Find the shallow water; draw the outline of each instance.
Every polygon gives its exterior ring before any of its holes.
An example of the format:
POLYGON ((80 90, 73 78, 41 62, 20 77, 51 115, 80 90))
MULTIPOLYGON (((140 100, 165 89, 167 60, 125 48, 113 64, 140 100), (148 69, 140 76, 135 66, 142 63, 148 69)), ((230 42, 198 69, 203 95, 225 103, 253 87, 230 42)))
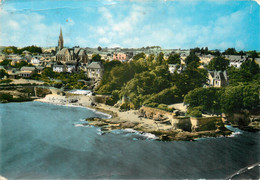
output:
MULTIPOLYGON (((53 179, 60 178, 64 179, 109 178, 149 178, 175 178, 207 178, 222 179, 227 177, 242 168, 260 161, 259 133, 253 133, 243 132, 232 137, 228 138, 213 138, 203 139, 193 142, 182 141, 164 142, 148 139, 140 134, 123 131, 115 131, 109 134, 99 135, 99 129, 94 127, 75 126, 75 124, 85 123, 81 119, 94 116, 102 117, 103 115, 84 108, 59 106, 37 102, 28 102, 24 103, 18 103, 0 104, 0 135, 1 139, 0 144, 1 151, 0 156, 0 175, 10 179, 15 179, 19 178, 28 179, 53 179)), ((247 174, 253 178, 259 177, 259 171, 255 170, 247 174)))

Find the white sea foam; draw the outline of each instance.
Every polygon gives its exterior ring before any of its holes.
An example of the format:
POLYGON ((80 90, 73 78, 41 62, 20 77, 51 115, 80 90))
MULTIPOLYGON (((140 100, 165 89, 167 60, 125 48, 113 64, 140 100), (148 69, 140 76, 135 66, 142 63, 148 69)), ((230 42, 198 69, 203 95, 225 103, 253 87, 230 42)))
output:
POLYGON ((121 130, 126 132, 129 133, 133 133, 141 136, 146 138, 147 139, 158 139, 158 137, 151 133, 140 132, 133 129, 127 128, 128 129, 121 130))

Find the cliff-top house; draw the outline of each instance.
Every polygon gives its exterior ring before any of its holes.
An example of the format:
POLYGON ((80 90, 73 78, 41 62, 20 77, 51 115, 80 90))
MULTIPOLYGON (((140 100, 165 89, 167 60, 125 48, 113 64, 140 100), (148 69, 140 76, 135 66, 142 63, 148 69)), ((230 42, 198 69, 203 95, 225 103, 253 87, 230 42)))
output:
POLYGON ((228 83, 228 79, 226 71, 208 71, 208 82, 209 86, 218 87, 222 87, 227 85, 228 83))

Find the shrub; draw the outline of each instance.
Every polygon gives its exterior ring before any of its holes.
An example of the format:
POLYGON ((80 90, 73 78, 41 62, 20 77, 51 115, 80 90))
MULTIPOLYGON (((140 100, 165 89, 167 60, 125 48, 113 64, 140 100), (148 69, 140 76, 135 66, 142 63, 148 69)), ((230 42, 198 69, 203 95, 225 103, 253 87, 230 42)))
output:
POLYGON ((154 107, 154 108, 158 107, 159 104, 154 102, 152 102, 145 105, 149 107, 154 107))
POLYGON ((10 79, 4 79, 6 80, 2 80, 1 79, 0 84, 5 83, 9 83, 13 81, 10 79))
POLYGON ((202 117, 201 107, 197 106, 199 107, 188 108, 188 111, 187 112, 190 116, 195 117, 202 117))

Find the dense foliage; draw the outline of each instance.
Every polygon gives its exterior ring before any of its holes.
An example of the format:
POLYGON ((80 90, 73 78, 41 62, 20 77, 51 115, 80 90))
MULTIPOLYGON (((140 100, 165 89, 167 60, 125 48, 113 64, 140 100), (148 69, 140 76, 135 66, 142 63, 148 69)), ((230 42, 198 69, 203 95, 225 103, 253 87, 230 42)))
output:
POLYGON ((24 50, 25 51, 28 51, 32 53, 36 53, 37 54, 42 53, 42 51, 41 47, 36 46, 32 45, 33 46, 29 46, 18 49, 17 47, 13 46, 6 47, 6 48, 2 50, 3 53, 8 54, 13 54, 11 53, 18 54, 22 54, 24 50))
POLYGON ((230 85, 238 85, 239 83, 246 82, 257 81, 259 82, 260 73, 260 69, 258 64, 254 61, 256 60, 248 60, 243 63, 242 64, 240 68, 238 68, 232 67, 228 68, 229 82, 230 85))
POLYGON ((209 62, 208 67, 208 69, 214 71, 212 70, 221 71, 225 71, 227 68, 229 64, 229 60, 228 60, 221 56, 218 56, 214 58, 209 62))
MULTIPOLYGON (((162 104, 170 104, 180 102, 183 100, 184 95, 195 88, 204 86, 202 85, 206 83, 207 78, 207 74, 206 70, 198 69, 199 63, 199 58, 194 54, 187 59, 188 67, 180 74, 176 73, 172 75, 169 73, 168 66, 169 61, 164 59, 164 54, 160 52, 157 56, 151 55, 145 58, 145 54, 141 53, 135 56, 131 62, 123 63, 113 61, 104 63, 105 69, 104 76, 99 87, 96 92, 100 94, 107 94, 114 95, 109 100, 107 104, 113 105, 116 101, 126 96, 136 109, 137 108, 143 105, 151 106, 153 104, 157 103, 157 105, 162 104)), ((176 63, 180 63, 180 58, 178 54, 173 54, 169 58, 176 63)))
POLYGON ((3 69, 0 69, 0 79, 6 76, 7 78, 8 76, 7 72, 3 69))

